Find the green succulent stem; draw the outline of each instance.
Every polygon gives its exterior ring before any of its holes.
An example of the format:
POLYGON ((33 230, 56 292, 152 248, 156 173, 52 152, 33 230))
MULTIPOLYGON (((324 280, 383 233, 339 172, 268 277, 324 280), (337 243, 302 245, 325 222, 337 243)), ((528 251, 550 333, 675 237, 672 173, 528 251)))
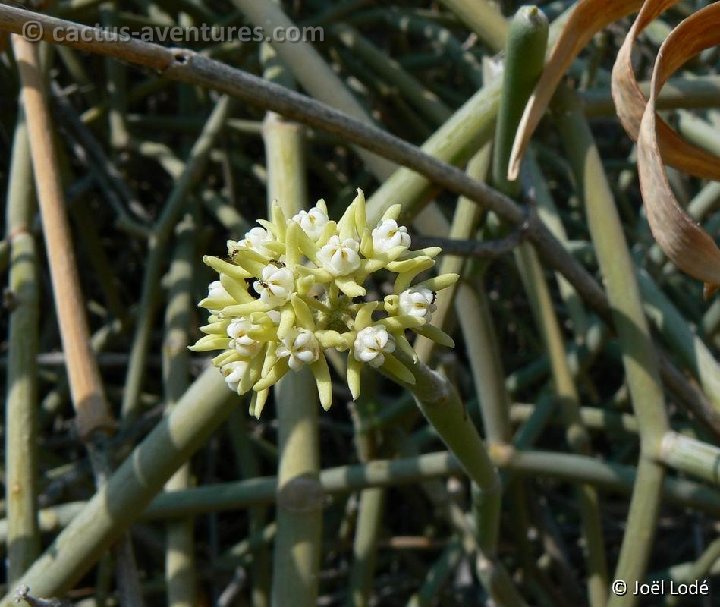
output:
POLYGON ((38 426, 37 413, 38 397, 37 356, 39 348, 39 293, 37 255, 34 237, 30 231, 35 208, 31 158, 27 129, 21 109, 15 133, 7 200, 6 223, 10 253, 8 284, 8 292, 12 294, 13 305, 9 317, 7 384, 8 388, 5 409, 5 473, 7 525, 6 552, 8 584, 13 585, 33 562, 40 549, 40 539, 38 531, 37 474, 37 434, 38 426))
MULTIPOLYGON (((64 594, 94 564, 132 523, 175 471, 202 445, 209 435, 231 413, 227 402, 234 397, 215 368, 211 368, 204 372, 184 394, 171 412, 129 456, 85 505, 42 555, 33 564, 18 581, 18 585, 28 585, 37 596, 55 596, 64 594)), ((0 601, 1 607, 8 607, 15 603, 11 592, 0 601)))
MULTIPOLYGON (((569 89, 563 88, 557 93, 555 110, 562 137, 574 170, 587 215, 587 221, 612 308, 614 324, 619 337, 630 395, 640 429, 641 456, 625 534, 615 575, 617 579, 640 580, 645 575, 658 515, 664 470, 656 459, 660 442, 668 429, 658 359, 643 310, 634 268, 610 187, 594 140, 576 97, 569 89)), ((634 605, 638 599, 632 592, 624 596, 614 594, 609 597, 609 606, 620 607, 634 605)))
MULTIPOLYGON (((298 372, 290 372, 282 378, 275 388, 275 400, 278 422, 278 448, 279 452, 277 529, 274 548, 272 604, 277 606, 290 605, 313 607, 317 604, 322 529, 322 492, 318 478, 320 467, 319 454, 318 401, 314 378, 309 368, 305 367, 298 372)), ((267 157, 268 177, 268 207, 276 199, 287 218, 307 207, 303 126, 285 121, 275 113, 266 115, 263 131, 267 157)), ((275 66, 274 79, 290 80, 282 61, 275 58, 275 53, 266 48, 265 66, 267 74, 275 66)))
MULTIPOLYGON (((163 346, 163 377, 166 411, 170 411, 180 399, 190 385, 189 330, 194 306, 192 296, 192 278, 195 254, 195 224, 189 213, 179 225, 177 231, 178 240, 168 274, 168 304, 165 316, 165 336, 163 346)), ((194 522, 191 517, 170 522, 166 530, 166 580, 169 607, 192 607, 197 601, 196 563, 194 557, 195 544, 193 533, 194 522)), ((191 467, 187 462, 172 476, 165 487, 167 491, 187 489, 191 484, 191 467)))
POLYGON ((510 196, 517 196, 520 189, 520 182, 510 182, 507 178, 508 164, 516 131, 525 106, 543 69, 549 29, 548 21, 543 12, 535 6, 522 6, 509 23, 505 52, 504 70, 502 77, 502 89, 495 130, 492 169, 492 179, 496 188, 510 196))
POLYGON ((413 394, 420 410, 459 462, 474 485, 475 497, 476 519, 482 526, 477 530, 479 557, 482 562, 479 573, 487 590, 501 605, 525 605, 509 575, 493 555, 496 546, 501 502, 501 487, 499 474, 484 443, 478 433, 455 389, 448 380, 419 361, 414 362, 400 353, 398 357, 412 373, 415 380, 414 385, 405 385, 413 394))

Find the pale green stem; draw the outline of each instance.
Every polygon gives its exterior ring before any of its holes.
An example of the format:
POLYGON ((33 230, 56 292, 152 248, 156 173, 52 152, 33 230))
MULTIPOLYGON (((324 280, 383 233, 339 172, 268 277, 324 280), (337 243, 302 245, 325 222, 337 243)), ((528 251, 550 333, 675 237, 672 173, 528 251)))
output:
MULTIPOLYGON (((538 164, 534 151, 531 147, 525 155, 523 171, 521 177, 524 189, 532 199, 537 206, 538 215, 551 233, 564 245, 568 245, 568 238, 546 180, 538 164)), ((578 293, 562 274, 556 272, 555 274, 560 295, 568 310, 568 315, 572 319, 573 329, 578 343, 584 343, 587 338, 587 332, 590 327, 590 322, 578 293)))
POLYGON ((371 603, 377 552, 377 542, 382 524, 386 492, 385 488, 379 487, 366 489, 361 492, 358 504, 358 510, 355 535, 353 545, 353 562, 350 576, 347 603, 348 607, 365 607, 371 603))
MULTIPOLYGON (((524 107, 543 68, 548 35, 548 25, 546 16, 536 7, 521 7, 511 20, 508 30, 502 93, 495 132, 492 172, 493 180, 500 191, 512 196, 521 192, 520 183, 507 181, 507 168, 515 135, 524 107)), ((578 414, 578 396, 568 364, 559 324, 553 308, 549 290, 537 255, 530 244, 521 244, 515 251, 515 257, 539 328, 549 354, 555 390, 560 402, 567 427, 566 435, 572 450, 588 455, 590 440, 578 414)), ((597 607, 604 607, 607 597, 607 569, 597 492, 590 484, 578 487, 578 496, 582 521, 590 605, 597 607)), ((514 506, 519 515, 526 518, 520 511, 526 502, 522 488, 517 485, 514 489, 514 506)), ((531 574, 535 569, 534 564, 526 557, 529 551, 525 547, 525 567, 531 574)), ((519 539, 521 546, 525 546, 527 537, 519 539)), ((505 417, 509 407, 506 396, 505 417)))
MULTIPOLYGON (((171 412, 129 456, 100 488, 42 555, 33 564, 17 583, 31 587, 36 596, 61 595, 68 591, 97 561, 140 514, 169 478, 205 441, 211 432, 229 415, 231 408, 228 401, 233 397, 218 370, 211 367, 193 383, 171 412)), ((1 607, 9 607, 14 604, 12 592, 0 601, 1 607)))
MULTIPOLYGON (((126 125, 127 103, 126 95, 127 87, 126 66, 107 57, 105 61, 107 88, 109 104, 108 118, 110 138, 110 144, 115 155, 126 149, 130 137, 126 125)), ((101 5, 100 10, 101 21, 104 27, 111 28, 118 26, 118 19, 117 0, 112 0, 101 5)))
MULTIPOLYGON (((190 342, 189 329, 194 309, 192 294, 193 261, 195 256, 195 224, 188 214, 177 230, 177 244, 168 274, 168 304, 165 314, 165 336, 163 346, 163 383, 166 411, 170 411, 189 386, 189 352, 187 348, 190 342)), ((191 607, 197 604, 193 529, 194 523, 192 518, 171 521, 166 528, 166 547, 165 570, 167 590, 167 603, 169 607, 191 607)), ((171 478, 165 486, 167 491, 187 489, 191 482, 191 472, 189 464, 184 464, 171 478)))
POLYGON ((495 133, 492 168, 492 180, 496 188, 509 196, 516 197, 520 190, 520 182, 509 182, 507 178, 508 165, 515 136, 524 108, 543 69, 548 36, 548 21, 544 14, 536 6, 526 6, 520 8, 510 21, 505 48, 505 63, 502 78, 502 89, 495 133))
MULTIPOLYGON (((281 607, 287 605, 314 607, 317 603, 322 531, 322 492, 318 479, 320 469, 318 415, 319 406, 314 378, 309 369, 305 368, 300 371, 288 373, 275 387, 275 400, 278 422, 278 446, 279 450, 277 528, 274 550, 272 604, 281 607)), ((264 133, 268 173, 268 203, 277 200, 288 219, 307 206, 305 158, 303 150, 304 130, 302 126, 287 122, 275 114, 268 114, 265 120, 264 133)), ((274 67, 268 60, 266 67, 266 77, 281 79, 284 66, 279 63, 274 67), (281 73, 272 75, 274 69, 281 73)), ((270 1, 263 6, 276 7, 270 1)))
MULTIPOLYGON (((580 407, 579 413, 583 424, 587 429, 595 431, 606 431, 611 433, 624 432, 633 434, 638 432, 637 420, 632 414, 618 413, 595 407, 580 407)), ((512 423, 524 423, 531 418, 547 399, 543 399, 536 405, 517 403, 512 405, 510 418, 512 423)), ((555 424, 564 423, 561 419, 551 418, 548 423, 555 424)), ((528 447, 532 441, 528 445, 523 444, 522 448, 528 447)), ((519 449, 519 444, 515 444, 519 449)))
MULTIPOLYGON (((532 478, 544 478, 571 483, 590 483, 603 490, 626 495, 632 492, 637 471, 635 467, 579 455, 536 450, 518 451, 511 448, 495 449, 491 454, 492 461, 503 471, 532 478)), ((323 470, 320 475, 320 482, 326 496, 343 495, 373 487, 386 487, 427 482, 431 480, 461 474, 464 468, 450 452, 442 451, 413 457, 388 460, 376 460, 370 463, 336 467, 323 470)), ((273 477, 260 477, 237 482, 207 485, 192 489, 159 494, 144 511, 134 513, 133 518, 144 520, 157 520, 271 504, 277 499, 277 479, 273 477)), ((666 503, 693 509, 717 517, 720 513, 720 491, 698 482, 680 478, 667 478, 663 485, 663 498, 666 503)), ((52 532, 69 525, 78 514, 84 511, 88 503, 71 502, 40 511, 40 524, 43 532, 52 532)), ((7 535, 7 521, 0 519, 0 539, 7 535)))
POLYGON ((720 448, 670 430, 663 436, 658 456, 664 463, 680 471, 706 480, 716 485, 720 483, 720 448))
POLYGON ((418 361, 414 363, 398 353, 398 357, 412 371, 416 384, 406 386, 413 394, 422 413, 460 462, 466 473, 475 485, 474 505, 477 511, 477 519, 482 526, 477 530, 478 540, 478 572, 487 591, 502 605, 525 605, 511 579, 500 562, 495 559, 493 554, 497 536, 497 523, 500 512, 501 496, 499 475, 485 446, 454 388, 448 380, 418 361))
MULTIPOLYGON (((385 508, 385 488, 369 488, 361 491, 357 504, 357 513, 352 551, 353 559, 350 571, 346 604, 350 607, 363 607, 371 603, 374 586, 374 576, 378 546, 378 540, 382 525, 385 508)), ((375 375, 365 372, 362 378, 362 394, 353 404, 351 411, 355 433, 354 441, 359 462, 367 463, 378 458, 378 441, 382 439, 379 430, 371 428, 371 421, 381 408, 377 399, 375 375)))
POLYGON ((459 322, 466 339, 466 344, 477 397, 482 415, 486 438, 491 445, 495 444, 502 445, 507 443, 510 439, 509 407, 510 399, 505 386, 503 366, 501 360, 500 351, 486 294, 462 283, 458 289, 455 305, 459 322))
MULTIPOLYGON (((655 460, 660 440, 668 429, 657 355, 653 346, 644 314, 634 270, 610 187, 607 181, 599 154, 586 121, 573 94, 566 89, 561 91, 559 125, 568 156, 573 163, 587 215, 587 221, 612 308, 614 322, 620 341, 628 386, 640 430, 641 455, 626 528, 615 578, 638 581, 644 577, 651 549, 660 503, 664 469, 655 460)), ((632 592, 622 596, 613 593, 608 604, 614 607, 635 605, 637 598, 632 592)))
POLYGON ((38 555, 40 548, 37 515, 37 411, 38 401, 37 366, 39 319, 39 291, 36 247, 31 228, 35 207, 31 157, 28 136, 22 109, 20 108, 12 150, 7 198, 6 219, 7 240, 10 244, 8 291, 11 295, 7 352, 7 392, 5 410, 5 506, 7 514, 7 579, 12 587, 38 555))
MULTIPOLYGON (((500 92, 500 81, 493 81, 481 89, 460 108, 422 146, 423 151, 438 159, 455 164, 461 164, 466 161, 484 144, 490 141, 493 133, 500 92)), ((368 200, 367 212, 369 225, 374 225, 391 205, 398 203, 402 204, 404 216, 413 217, 421 207, 431 187, 427 178, 410 169, 400 168, 384 181, 368 200)))

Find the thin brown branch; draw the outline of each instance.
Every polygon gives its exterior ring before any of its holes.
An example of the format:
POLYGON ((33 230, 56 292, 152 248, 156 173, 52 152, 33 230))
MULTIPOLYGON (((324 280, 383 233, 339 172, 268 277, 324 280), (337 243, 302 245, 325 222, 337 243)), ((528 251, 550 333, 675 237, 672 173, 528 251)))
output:
POLYGON ((96 431, 112 429, 114 423, 103 393, 99 372, 90 345, 90 336, 84 312, 85 308, 76 266, 60 177, 47 98, 36 45, 18 36, 13 36, 13 46, 20 74, 37 191, 62 342, 67 362, 67 370, 76 416, 76 424, 79 435, 85 441, 96 431))

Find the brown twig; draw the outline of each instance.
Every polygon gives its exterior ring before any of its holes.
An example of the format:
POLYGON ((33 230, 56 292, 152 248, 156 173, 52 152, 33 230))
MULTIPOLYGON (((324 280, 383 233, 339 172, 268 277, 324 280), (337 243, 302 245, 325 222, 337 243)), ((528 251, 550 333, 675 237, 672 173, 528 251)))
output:
POLYGON ((99 372, 90 345, 90 339, 73 250, 55 149, 45 87, 41 73, 36 45, 18 36, 13 36, 13 46, 22 82, 22 91, 27 119, 35 179, 48 254, 49 264, 63 347, 67 361, 67 369, 76 417, 77 430, 82 440, 87 440, 95 431, 113 429, 114 423, 103 393, 99 372))

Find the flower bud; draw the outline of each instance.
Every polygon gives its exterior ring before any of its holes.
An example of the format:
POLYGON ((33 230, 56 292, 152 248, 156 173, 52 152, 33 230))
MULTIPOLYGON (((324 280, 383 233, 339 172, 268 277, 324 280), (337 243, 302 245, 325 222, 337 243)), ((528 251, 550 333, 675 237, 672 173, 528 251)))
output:
POLYGON ((294 222, 298 223, 303 230, 313 241, 317 241, 323 232, 325 226, 329 220, 325 206, 320 207, 319 204, 308 211, 303 210, 296 214, 292 219, 294 222))
POLYGON ((405 249, 409 248, 411 241, 410 237, 405 226, 398 226, 396 219, 384 219, 372 232, 373 246, 375 253, 386 253, 396 247, 402 247, 405 249))
POLYGON ((222 365, 221 372, 224 376, 225 381, 228 385, 230 389, 236 392, 243 377, 248 367, 247 361, 239 360, 231 362, 222 365))
POLYGON ((229 324, 227 330, 227 334, 231 339, 229 346, 232 349, 236 350, 239 354, 245 358, 252 358, 259 350, 260 343, 247 334, 255 327, 250 320, 244 317, 240 317, 232 320, 229 324))
POLYGON ((273 251, 265 246, 273 241, 273 237, 265 228, 259 227, 254 227, 249 230, 241 241, 236 243, 232 241, 228 241, 228 253, 231 258, 237 250, 238 246, 243 246, 258 252, 262 255, 268 257, 272 257, 273 251))
POLYGON ((353 346, 353 355, 358 360, 369 364, 374 367, 380 367, 385 361, 385 353, 392 353, 395 349, 395 344, 393 338, 383 326, 379 325, 364 328, 358 333, 353 346))
POLYGON ((399 297, 399 313, 418 318, 424 318, 428 323, 431 319, 432 313, 437 309, 434 303, 435 297, 435 293, 426 287, 413 287, 402 292, 399 297))
POLYGON ((322 247, 317 255, 318 260, 324 269, 331 273, 334 276, 343 276, 351 273, 360 267, 361 261, 358 253, 359 247, 359 242, 351 238, 347 238, 341 241, 339 236, 336 235, 331 237, 327 244, 322 247))
POLYGON ((269 306, 274 308, 283 304, 289 300, 294 290, 294 277, 292 271, 285 267, 279 267, 269 264, 262 269, 262 279, 254 282, 253 287, 260 296, 260 300, 269 306))
POLYGON ((276 355, 278 358, 289 357, 288 360, 289 367, 294 371, 298 370, 304 365, 308 365, 319 359, 319 342, 310 330, 300 329, 293 334, 284 338, 276 350, 276 355))

